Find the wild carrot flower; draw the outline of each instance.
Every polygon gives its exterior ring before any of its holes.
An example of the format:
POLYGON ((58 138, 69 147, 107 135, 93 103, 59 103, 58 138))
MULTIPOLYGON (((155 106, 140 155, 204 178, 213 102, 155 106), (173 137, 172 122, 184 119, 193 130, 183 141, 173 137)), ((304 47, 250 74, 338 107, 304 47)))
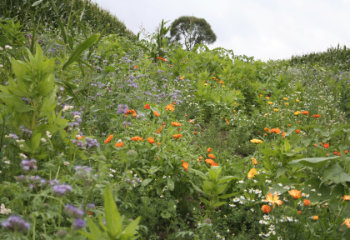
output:
POLYGON ((154 138, 152 137, 148 137, 147 140, 150 144, 154 144, 155 142, 154 138))
POLYGON ((178 122, 173 122, 170 124, 176 127, 180 127, 182 125, 178 122))
POLYGON ((104 143, 107 144, 108 143, 113 139, 114 135, 112 134, 110 135, 105 139, 104 143))
POLYGON ((170 104, 166 106, 166 110, 173 111, 175 110, 174 105, 172 104, 170 104))
POLYGON ((250 179, 254 178, 256 174, 257 176, 258 172, 255 168, 254 168, 250 169, 250 170, 247 175, 247 178, 250 179))
POLYGON ((161 115, 157 112, 159 111, 155 111, 153 112, 156 117, 159 117, 161 115))
POLYGON ((301 191, 294 189, 287 192, 293 197, 291 198, 297 199, 301 198, 301 191))
POLYGON ((187 173, 189 166, 190 165, 186 162, 183 162, 182 165, 182 166, 185 170, 187 173))
POLYGON ((269 214, 271 211, 271 207, 270 206, 265 204, 265 205, 262 206, 261 209, 264 213, 269 214))

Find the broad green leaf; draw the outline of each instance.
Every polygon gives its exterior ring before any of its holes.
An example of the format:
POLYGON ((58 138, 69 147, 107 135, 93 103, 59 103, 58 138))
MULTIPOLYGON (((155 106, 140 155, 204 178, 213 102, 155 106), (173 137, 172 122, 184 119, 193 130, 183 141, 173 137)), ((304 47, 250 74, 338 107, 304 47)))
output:
POLYGON ((129 239, 135 235, 136 231, 136 229, 141 219, 141 217, 136 218, 134 221, 133 221, 124 229, 123 233, 122 238, 129 239))
POLYGON ((215 202, 217 203, 213 204, 213 207, 216 208, 221 206, 227 203, 225 202, 215 202))
POLYGON ((106 224, 108 231, 111 235, 111 236, 115 237, 121 233, 122 229, 122 220, 116 204, 114 200, 110 186, 107 186, 104 193, 104 207, 106 222, 106 224))
POLYGON ((31 141, 32 151, 35 152, 38 148, 40 144, 41 135, 42 134, 38 132, 34 134, 33 135, 31 141))
POLYGON ((236 193, 232 193, 228 194, 221 195, 217 198, 224 199, 225 199, 233 197, 238 194, 236 193))
POLYGON ((230 182, 232 180, 236 178, 233 176, 225 176, 221 178, 220 178, 218 182, 218 184, 227 183, 225 182, 230 182))
POLYGON ((169 190, 172 191, 174 190, 174 182, 171 178, 167 178, 167 185, 169 190))
POLYGON ((350 182, 350 176, 348 173, 344 172, 343 168, 337 163, 330 168, 325 171, 323 175, 324 180, 328 180, 333 182, 337 184, 339 183, 343 183, 350 182))
POLYGON ((339 158, 339 156, 334 156, 330 157, 321 157, 309 158, 305 158, 294 160, 288 163, 291 164, 301 164, 309 166, 314 166, 321 163, 321 164, 333 159, 339 158))
POLYGON ((87 39, 76 47, 73 51, 70 57, 66 63, 64 65, 62 69, 64 70, 72 63, 79 60, 80 56, 82 53, 84 51, 89 48, 99 40, 100 34, 93 34, 87 39))
POLYGON ((141 184, 142 186, 146 186, 151 182, 152 182, 153 179, 148 178, 148 179, 143 180, 141 184))

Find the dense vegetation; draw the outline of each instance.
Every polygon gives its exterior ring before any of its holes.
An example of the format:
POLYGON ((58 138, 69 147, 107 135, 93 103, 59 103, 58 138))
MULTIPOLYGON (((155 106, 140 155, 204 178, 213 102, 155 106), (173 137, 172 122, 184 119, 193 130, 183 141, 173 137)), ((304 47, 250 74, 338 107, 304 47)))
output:
MULTIPOLYGON (((24 23, 22 18, 4 15, 0 27, 0 218, 1 225, 0 239, 350 239, 350 225, 350 160, 349 156, 350 138, 350 65, 345 59, 347 48, 342 48, 322 54, 299 57, 290 60, 262 62, 243 56, 236 56, 233 51, 220 48, 210 50, 204 45, 196 45, 190 52, 168 41, 168 27, 162 21, 159 30, 146 39, 140 40, 124 35, 123 31, 111 33, 104 27, 108 24, 102 20, 100 28, 83 29, 66 18, 42 25, 28 16, 24 23)), ((49 1, 32 1, 27 15, 46 7, 60 7, 49 1)), ((92 10, 86 22, 95 23, 101 16, 92 10)), ((81 8, 70 10, 70 15, 80 16, 81 8)), ((18 4, 11 11, 21 13, 18 4)))

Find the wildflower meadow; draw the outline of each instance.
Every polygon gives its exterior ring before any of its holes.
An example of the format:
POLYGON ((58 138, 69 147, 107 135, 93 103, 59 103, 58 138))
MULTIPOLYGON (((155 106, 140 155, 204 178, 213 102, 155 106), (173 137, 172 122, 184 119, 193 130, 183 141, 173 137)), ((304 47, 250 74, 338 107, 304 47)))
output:
POLYGON ((122 240, 137 239, 279 239, 320 239, 331 240, 350 239, 350 50, 339 46, 324 53, 295 57, 289 60, 263 62, 223 48, 209 49, 205 44, 196 44, 192 50, 185 50, 181 45, 167 41, 168 27, 163 21, 157 31, 142 37, 133 35, 115 19, 88 1, 80 7, 70 9, 71 13, 55 15, 67 10, 55 1, 27 1, 26 15, 22 13, 17 1, 5 0, 14 7, 3 11, 0 17, 0 239, 118 239, 122 240), (43 22, 31 17, 29 13, 50 10, 43 22), (103 24, 112 20, 113 31, 105 29, 103 24), (98 27, 83 22, 100 23, 98 27))

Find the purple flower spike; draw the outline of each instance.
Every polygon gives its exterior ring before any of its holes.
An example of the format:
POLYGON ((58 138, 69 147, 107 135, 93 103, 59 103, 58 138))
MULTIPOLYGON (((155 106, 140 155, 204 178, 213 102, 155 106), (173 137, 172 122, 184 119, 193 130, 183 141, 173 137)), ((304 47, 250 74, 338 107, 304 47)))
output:
POLYGON ((30 226, 30 224, 29 223, 25 221, 19 216, 11 215, 8 219, 1 223, 1 226, 4 228, 8 229, 12 231, 19 231, 25 233, 29 230, 30 226))

